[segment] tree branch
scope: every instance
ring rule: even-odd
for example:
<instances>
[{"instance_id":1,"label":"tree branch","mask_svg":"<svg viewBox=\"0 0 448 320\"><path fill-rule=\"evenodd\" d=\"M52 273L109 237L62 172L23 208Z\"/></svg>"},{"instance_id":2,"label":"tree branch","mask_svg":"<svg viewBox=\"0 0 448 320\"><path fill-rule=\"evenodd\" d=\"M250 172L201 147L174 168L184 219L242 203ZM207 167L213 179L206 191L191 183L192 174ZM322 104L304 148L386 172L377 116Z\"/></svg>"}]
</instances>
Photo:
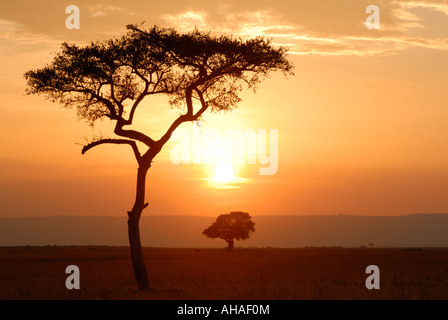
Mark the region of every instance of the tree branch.
<instances>
[{"instance_id":1,"label":"tree branch","mask_svg":"<svg viewBox=\"0 0 448 320\"><path fill-rule=\"evenodd\" d=\"M185 122L194 121L198 120L201 115L207 110L208 106L204 99L202 92L198 88L194 88L198 95L202 106L200 110L193 114L192 96L191 91L187 94L186 100L187 98L187 107L188 105L187 113L180 116L174 121L170 127L162 137L157 143L160 147L164 145L170 138L172 134L181 124Z\"/></svg>"},{"instance_id":2,"label":"tree branch","mask_svg":"<svg viewBox=\"0 0 448 320\"><path fill-rule=\"evenodd\" d=\"M191 120L193 121L197 120L207 109L208 108L208 104L205 101L202 93L199 89L195 88L195 90L197 93L199 97L201 104L202 107L201 108L194 116L195 119Z\"/></svg>"},{"instance_id":3,"label":"tree branch","mask_svg":"<svg viewBox=\"0 0 448 320\"><path fill-rule=\"evenodd\" d=\"M155 143L153 139L146 135L140 132L133 130L125 130L123 129L124 121L123 122L119 121L117 121L114 133L119 136L124 137L135 140L137 140L143 143L149 147L153 147Z\"/></svg>"},{"instance_id":4,"label":"tree branch","mask_svg":"<svg viewBox=\"0 0 448 320\"><path fill-rule=\"evenodd\" d=\"M131 125L133 121L134 114L137 108L140 103L145 97L145 96L149 95L148 89L149 90L150 83L149 81L145 79L145 87L143 91L138 97L134 103L131 109L129 117L125 122L126 125Z\"/></svg>"},{"instance_id":5,"label":"tree branch","mask_svg":"<svg viewBox=\"0 0 448 320\"><path fill-rule=\"evenodd\" d=\"M118 115L121 119L124 111L124 107L122 103L115 97L114 81L111 75L109 86L110 84L110 94L113 101L117 106L119 110L119 113Z\"/></svg>"},{"instance_id":6,"label":"tree branch","mask_svg":"<svg viewBox=\"0 0 448 320\"><path fill-rule=\"evenodd\" d=\"M106 144L127 144L131 146L134 152L136 158L138 162L140 161L141 157L138 147L135 141L123 139L102 139L100 140L94 141L83 147L82 152L82 154L84 154L91 149L99 145Z\"/></svg>"}]
</instances>

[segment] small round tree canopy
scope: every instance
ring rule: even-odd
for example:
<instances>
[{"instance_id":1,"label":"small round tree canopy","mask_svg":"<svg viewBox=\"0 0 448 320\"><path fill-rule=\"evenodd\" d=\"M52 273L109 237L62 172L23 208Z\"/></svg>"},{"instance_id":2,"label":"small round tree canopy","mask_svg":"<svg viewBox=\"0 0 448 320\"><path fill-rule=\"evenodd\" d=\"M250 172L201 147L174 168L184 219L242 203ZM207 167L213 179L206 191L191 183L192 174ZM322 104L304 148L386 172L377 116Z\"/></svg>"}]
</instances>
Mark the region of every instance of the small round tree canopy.
<instances>
[{"instance_id":1,"label":"small round tree canopy","mask_svg":"<svg viewBox=\"0 0 448 320\"><path fill-rule=\"evenodd\" d=\"M203 232L204 235L210 238L220 238L224 240L228 243L228 249L233 249L233 240L244 240L249 239L250 235L255 231L255 223L251 219L250 215L245 212L232 212L228 214L223 214L217 217L216 221L206 229Z\"/></svg>"}]
</instances>

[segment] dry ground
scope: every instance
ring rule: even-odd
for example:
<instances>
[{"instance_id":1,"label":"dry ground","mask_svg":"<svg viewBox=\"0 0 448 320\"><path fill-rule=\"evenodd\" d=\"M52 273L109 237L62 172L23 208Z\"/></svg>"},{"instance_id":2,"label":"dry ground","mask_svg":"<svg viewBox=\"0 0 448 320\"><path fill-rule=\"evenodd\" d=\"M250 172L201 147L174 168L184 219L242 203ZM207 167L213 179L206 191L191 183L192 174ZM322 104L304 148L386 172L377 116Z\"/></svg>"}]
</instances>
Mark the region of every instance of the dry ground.
<instances>
[{"instance_id":1,"label":"dry ground","mask_svg":"<svg viewBox=\"0 0 448 320\"><path fill-rule=\"evenodd\" d=\"M364 299L448 299L448 249L362 249L328 248L276 249L271 248L237 249L232 252L221 249L179 249L145 248L144 252L152 288L149 294L139 293L136 289L128 247L0 247L0 300L17 299L147 299L241 300ZM80 268L81 290L67 290L65 286L67 265L76 265ZM365 286L367 265L377 265L380 269L381 289L368 291Z\"/></svg>"}]
</instances>

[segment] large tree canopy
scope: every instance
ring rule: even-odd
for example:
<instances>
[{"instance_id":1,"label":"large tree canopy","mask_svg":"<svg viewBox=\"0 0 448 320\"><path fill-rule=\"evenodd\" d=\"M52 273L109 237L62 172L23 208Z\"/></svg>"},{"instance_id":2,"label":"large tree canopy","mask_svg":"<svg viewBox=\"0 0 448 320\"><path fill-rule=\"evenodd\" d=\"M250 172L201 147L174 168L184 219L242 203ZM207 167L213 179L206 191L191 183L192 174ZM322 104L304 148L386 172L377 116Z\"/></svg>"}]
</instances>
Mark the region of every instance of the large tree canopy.
<instances>
[{"instance_id":1,"label":"large tree canopy","mask_svg":"<svg viewBox=\"0 0 448 320\"><path fill-rule=\"evenodd\" d=\"M212 112L230 110L236 107L240 99L239 94L245 85L252 89L272 71L280 71L286 74L292 74L292 65L286 58L286 49L282 47L274 48L269 41L260 37L246 40L225 36L217 36L197 30L181 35L173 29L154 26L148 30L136 25L128 25L126 34L120 38L94 42L85 46L63 43L60 52L56 54L52 62L43 68L29 71L25 73L28 94L41 94L54 102L58 102L68 108L76 108L79 119L85 119L93 126L97 120L106 118L114 122L115 138L100 138L92 141L82 148L83 154L92 148L104 144L118 144L131 146L138 164L136 196L132 210L128 212L128 231L134 270L139 290L149 290L147 273L140 244L139 221L142 212L148 205L145 200L146 175L155 157L169 139L176 128L183 123L200 119L208 109ZM167 128L166 132L157 139L144 132L132 128L137 109L143 100L154 95L165 95L172 106L179 108L180 113Z\"/></svg>"},{"instance_id":2,"label":"large tree canopy","mask_svg":"<svg viewBox=\"0 0 448 320\"><path fill-rule=\"evenodd\" d=\"M260 37L246 40L223 36L216 36L196 30L186 34L179 34L173 29L162 28L155 26L149 30L145 30L136 25L128 25L128 34L118 39L93 42L89 45L82 47L73 44L63 43L61 52L57 53L52 63L41 69L28 71L25 75L28 82L28 94L43 94L53 101L58 101L68 108L75 107L80 118L85 119L93 125L97 119L108 118L116 121L115 134L143 143L147 146L159 150L169 138L172 132L183 122L198 120L206 110L215 111L234 109L240 101L239 95L244 83L249 87L255 89L258 83L272 71L280 70L286 74L292 73L292 65L285 57L286 48L273 48L268 40ZM144 133L123 129L132 124L137 107L144 98L155 94L166 94L171 104L183 109L183 113L157 142ZM198 101L199 107L194 110L194 101Z\"/></svg>"}]
</instances>

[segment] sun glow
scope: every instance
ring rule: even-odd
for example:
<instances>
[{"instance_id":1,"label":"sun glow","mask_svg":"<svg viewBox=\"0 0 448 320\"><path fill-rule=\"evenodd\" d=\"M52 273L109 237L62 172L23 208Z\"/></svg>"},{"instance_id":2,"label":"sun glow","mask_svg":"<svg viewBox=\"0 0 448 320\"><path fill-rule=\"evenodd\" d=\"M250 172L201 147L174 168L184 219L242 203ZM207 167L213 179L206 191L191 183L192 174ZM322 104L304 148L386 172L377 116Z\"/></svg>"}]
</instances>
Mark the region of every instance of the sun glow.
<instances>
[{"instance_id":1,"label":"sun glow","mask_svg":"<svg viewBox=\"0 0 448 320\"><path fill-rule=\"evenodd\" d=\"M231 183L234 179L234 169L232 165L228 163L219 163L215 165L214 174L214 180L219 183Z\"/></svg>"},{"instance_id":2,"label":"sun glow","mask_svg":"<svg viewBox=\"0 0 448 320\"><path fill-rule=\"evenodd\" d=\"M239 176L239 174L241 167L230 162L217 162L219 163L207 165L208 176L209 177L205 179L212 188L219 189L232 189L241 188L242 184L246 183L250 181L250 179L244 178Z\"/></svg>"}]
</instances>

